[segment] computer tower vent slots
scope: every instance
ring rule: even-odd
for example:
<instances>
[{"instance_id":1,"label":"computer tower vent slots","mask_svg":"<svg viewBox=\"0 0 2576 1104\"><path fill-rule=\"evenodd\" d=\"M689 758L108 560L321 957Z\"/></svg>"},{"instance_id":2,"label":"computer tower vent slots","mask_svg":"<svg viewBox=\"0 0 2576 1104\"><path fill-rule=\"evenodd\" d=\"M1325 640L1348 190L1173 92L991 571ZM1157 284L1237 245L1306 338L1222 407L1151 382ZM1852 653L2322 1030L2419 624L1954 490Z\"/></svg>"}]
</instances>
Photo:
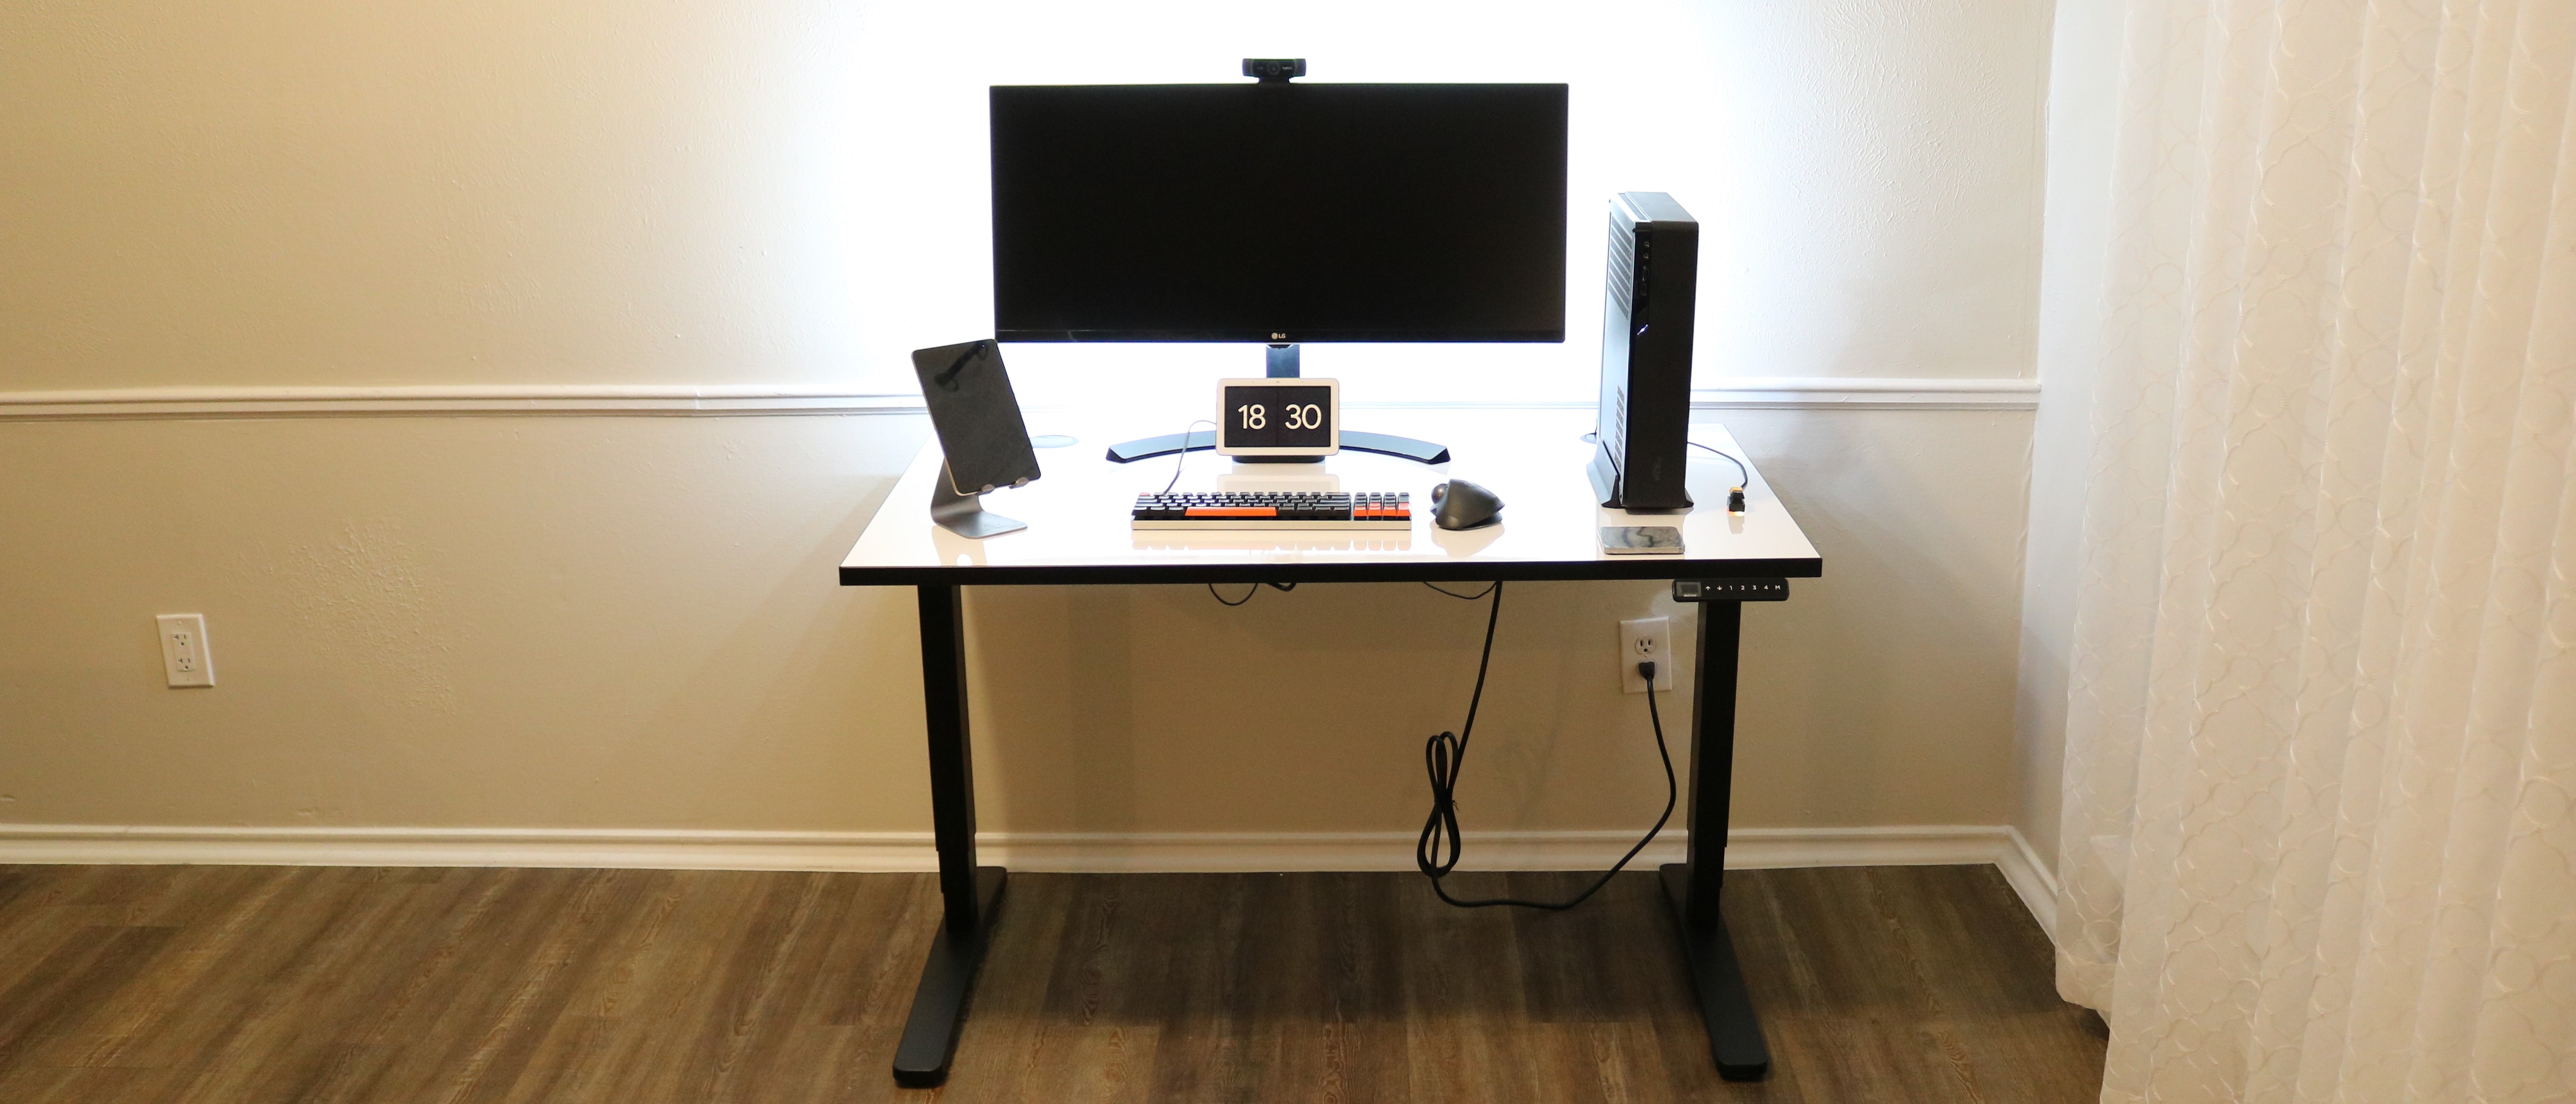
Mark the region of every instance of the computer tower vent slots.
<instances>
[{"instance_id":1,"label":"computer tower vent slots","mask_svg":"<svg viewBox=\"0 0 2576 1104\"><path fill-rule=\"evenodd\" d=\"M1607 280L1610 303L1624 316L1631 311L1632 280L1635 257L1632 231L1614 219L1611 226Z\"/></svg>"}]
</instances>

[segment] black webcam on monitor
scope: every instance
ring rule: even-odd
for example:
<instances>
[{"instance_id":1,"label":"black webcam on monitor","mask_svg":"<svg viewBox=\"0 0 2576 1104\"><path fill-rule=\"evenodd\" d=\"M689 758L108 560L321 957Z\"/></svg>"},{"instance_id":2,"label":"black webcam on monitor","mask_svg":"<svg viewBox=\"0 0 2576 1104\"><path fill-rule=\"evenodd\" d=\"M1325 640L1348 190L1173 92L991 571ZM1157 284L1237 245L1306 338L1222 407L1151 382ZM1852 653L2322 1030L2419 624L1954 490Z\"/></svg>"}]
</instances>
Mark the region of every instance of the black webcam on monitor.
<instances>
[{"instance_id":1,"label":"black webcam on monitor","mask_svg":"<svg viewBox=\"0 0 2576 1104\"><path fill-rule=\"evenodd\" d=\"M1256 78L1263 83L1286 83L1293 78L1305 76L1307 72L1305 59L1265 59L1245 58L1242 63L1242 75Z\"/></svg>"}]
</instances>

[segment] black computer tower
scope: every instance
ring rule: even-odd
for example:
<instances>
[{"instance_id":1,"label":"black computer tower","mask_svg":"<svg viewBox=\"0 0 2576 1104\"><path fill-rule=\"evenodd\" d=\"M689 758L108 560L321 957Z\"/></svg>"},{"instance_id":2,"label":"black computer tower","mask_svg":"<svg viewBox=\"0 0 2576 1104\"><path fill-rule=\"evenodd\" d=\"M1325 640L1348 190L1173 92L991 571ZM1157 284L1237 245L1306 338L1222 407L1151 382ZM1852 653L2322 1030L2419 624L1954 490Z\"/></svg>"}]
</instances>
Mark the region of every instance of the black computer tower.
<instances>
[{"instance_id":1,"label":"black computer tower","mask_svg":"<svg viewBox=\"0 0 2576 1104\"><path fill-rule=\"evenodd\" d=\"M1588 471L1603 506L1632 510L1678 510L1692 506L1686 485L1698 230L1695 220L1667 193L1627 191L1611 201L1596 452Z\"/></svg>"}]
</instances>

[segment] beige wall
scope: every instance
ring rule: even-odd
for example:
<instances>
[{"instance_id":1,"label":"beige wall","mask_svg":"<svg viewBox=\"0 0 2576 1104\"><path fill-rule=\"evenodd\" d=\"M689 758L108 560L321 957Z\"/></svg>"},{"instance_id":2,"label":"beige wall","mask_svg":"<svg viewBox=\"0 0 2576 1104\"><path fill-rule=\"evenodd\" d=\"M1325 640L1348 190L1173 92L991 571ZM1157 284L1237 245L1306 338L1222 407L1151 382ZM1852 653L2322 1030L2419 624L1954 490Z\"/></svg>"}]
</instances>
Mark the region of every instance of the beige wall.
<instances>
[{"instance_id":1,"label":"beige wall","mask_svg":"<svg viewBox=\"0 0 2576 1104\"><path fill-rule=\"evenodd\" d=\"M831 569L925 431L914 415L741 417L358 417L0 422L0 823L914 830L927 827L910 595L833 587ZM183 385L864 383L916 341L864 294L922 257L854 254L844 182L895 172L846 140L908 110L861 96L845 55L902 52L896 10L785 3L640 10L567 4L267 5L203 12L18 6L0 11L0 327L0 393ZM1358 831L1419 824L1421 737L1458 720L1481 626L1476 609L1414 587L1312 586L1225 610L1196 588L982 590L969 599L986 827L1022 831ZM1698 30L1702 55L1745 54L1740 32L1765 29L1793 48L1773 62L1781 124L1700 159L1741 209L1738 285L1806 290L1712 330L1704 374L2027 375L2045 13L2041 7L1849 2L1754 5ZM1990 410L1783 410L1723 414L1823 550L1830 576L1748 614L1737 823L1756 826L2002 824L2011 808L2017 603L2030 415ZM1524 584L1512 589L1467 809L1471 827L1570 829L1639 825L1661 797L1641 700L1614 692L1611 622L1670 607L1651 585ZM204 611L221 686L194 692L162 688L151 615ZM1241 706L1285 678L1352 685L1383 706L1365 717ZM1973 44L1950 66L1924 61L1925 38ZM1581 337L1553 370L1583 389ZM1780 226L1831 227L1803 250Z\"/></svg>"},{"instance_id":2,"label":"beige wall","mask_svg":"<svg viewBox=\"0 0 2576 1104\"><path fill-rule=\"evenodd\" d=\"M2033 463L2023 599L2012 822L2053 870L2061 846L2062 778L2071 643L2081 577L2080 544L2086 478L2091 469L2094 384L2103 352L2100 326L2111 236L2110 193L2125 4L2115 0L2063 0L2055 14L2049 125L2046 250L2043 256L2040 364L2047 395L2034 420Z\"/></svg>"},{"instance_id":3,"label":"beige wall","mask_svg":"<svg viewBox=\"0 0 2576 1104\"><path fill-rule=\"evenodd\" d=\"M1566 347L1318 347L1313 359L1379 399L1427 399L1501 387L1580 400L1599 309L1600 201L1617 190L1669 190L1707 221L1700 349L1708 375L2030 376L2048 0L1745 0L1625 4L1308 2L1270 6L1182 2L858 4L781 0L639 7L596 0L340 3L245 0L218 5L0 4L0 305L0 388L63 389L160 385L798 383L909 391L906 352L990 327L982 110L987 83L1228 80L1250 41L1313 54L1319 80L1562 80L1572 83L1574 228ZM1043 398L1077 365L1200 384L1208 352L1052 346L1025 350L1029 382Z\"/></svg>"},{"instance_id":4,"label":"beige wall","mask_svg":"<svg viewBox=\"0 0 2576 1104\"><path fill-rule=\"evenodd\" d=\"M926 825L917 656L910 592L838 588L832 570L925 430L914 416L713 418L390 418L0 423L0 720L0 819L19 823L631 827L886 831ZM987 828L1027 831L1316 831L1402 829L1419 823L1421 738L1457 723L1473 673L1481 609L1413 586L1314 585L1225 609L1198 587L996 589L970 592L972 667ZM2000 824L2007 807L2014 637L2015 502L2027 418L2016 412L1785 412L1728 417L1828 559L1830 575L1748 615L1737 822L1749 825ZM1642 700L1616 691L1613 621L1672 609L1654 584L1520 584L1510 589L1468 803L1473 824L1526 829L1608 828L1649 818L1661 788ZM204 612L220 684L209 691L163 688L151 615ZM1258 705L1306 679L1359 690L1370 712Z\"/></svg>"},{"instance_id":5,"label":"beige wall","mask_svg":"<svg viewBox=\"0 0 2576 1104\"><path fill-rule=\"evenodd\" d=\"M650 9L584 0L359 3L256 0L222 4L0 4L0 192L1 387L37 389L170 385L577 383L828 380L845 375L857 352L829 215L846 173L816 171L810 151L830 136L836 44L852 37L846 6L820 3L679 4Z\"/></svg>"}]
</instances>

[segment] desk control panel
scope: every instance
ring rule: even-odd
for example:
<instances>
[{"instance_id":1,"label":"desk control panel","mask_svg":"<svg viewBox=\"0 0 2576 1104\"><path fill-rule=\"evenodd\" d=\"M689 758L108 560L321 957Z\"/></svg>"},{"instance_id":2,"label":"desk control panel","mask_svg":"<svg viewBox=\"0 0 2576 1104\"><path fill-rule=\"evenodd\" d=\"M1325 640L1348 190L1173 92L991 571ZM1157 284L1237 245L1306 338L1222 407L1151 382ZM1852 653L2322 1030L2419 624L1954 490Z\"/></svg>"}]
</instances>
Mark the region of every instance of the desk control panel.
<instances>
[{"instance_id":1,"label":"desk control panel","mask_svg":"<svg viewBox=\"0 0 2576 1104\"><path fill-rule=\"evenodd\" d=\"M1786 601L1789 595L1788 580L1784 578L1737 578L1731 579L1677 580L1673 581L1673 597L1676 602L1703 602Z\"/></svg>"},{"instance_id":2,"label":"desk control panel","mask_svg":"<svg viewBox=\"0 0 2576 1104\"><path fill-rule=\"evenodd\" d=\"M1131 511L1132 529L1208 530L1279 529L1409 530L1412 523L1409 493L1262 491L1140 493Z\"/></svg>"}]
</instances>

